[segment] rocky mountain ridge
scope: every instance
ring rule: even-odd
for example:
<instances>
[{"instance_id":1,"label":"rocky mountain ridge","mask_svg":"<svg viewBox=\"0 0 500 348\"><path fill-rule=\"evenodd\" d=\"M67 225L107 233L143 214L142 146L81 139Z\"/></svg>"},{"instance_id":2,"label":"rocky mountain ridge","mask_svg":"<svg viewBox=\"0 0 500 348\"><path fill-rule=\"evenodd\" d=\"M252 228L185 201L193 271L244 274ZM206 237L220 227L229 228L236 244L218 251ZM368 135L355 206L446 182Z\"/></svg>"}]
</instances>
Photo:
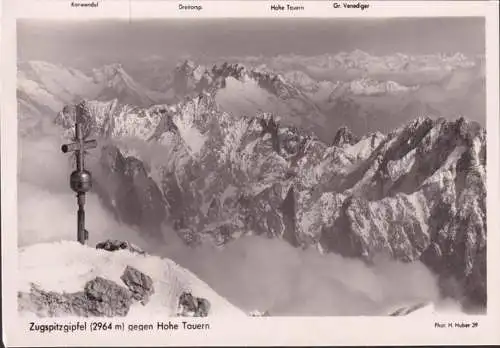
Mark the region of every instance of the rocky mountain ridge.
<instances>
[{"instance_id":1,"label":"rocky mountain ridge","mask_svg":"<svg viewBox=\"0 0 500 348\"><path fill-rule=\"evenodd\" d=\"M138 227L153 238L159 238L158 233L164 223L171 223L186 243L192 245L207 242L223 245L243 234L263 234L273 238L282 238L298 248L316 247L322 252L332 252L370 262L381 253L405 262L420 260L440 275L444 294L461 300L463 304L486 305L486 134L482 127L463 118L453 121L442 119L419 118L387 134L375 133L358 138L341 128L330 147L312 134L295 127L283 126L273 114L263 113L255 117L235 117L222 110L211 93L203 93L174 105L159 105L144 109L120 105L116 102L88 102L87 122L89 132L110 141L102 148L100 161L93 170L97 176L96 190L105 205L121 220ZM148 157L120 138L137 137L152 147L158 146L160 154ZM73 123L72 112L59 113L57 123L66 127Z\"/></svg>"},{"instance_id":2,"label":"rocky mountain ridge","mask_svg":"<svg viewBox=\"0 0 500 348\"><path fill-rule=\"evenodd\" d=\"M387 132L416 117L427 116L452 118L458 114L477 115L477 120L485 117L484 63L477 59L469 58L459 54L453 56L441 55L416 56L400 54L379 57L357 50L352 52L312 57L296 57L296 64L289 60L295 57L276 56L267 60L263 58L242 57L238 60L230 59L222 63L182 61L171 71L150 66L152 80L162 81L161 90L149 87L147 70L130 74L126 70L134 71L133 67L125 67L120 64L110 64L85 73L76 69L38 61L20 63L18 69L18 95L19 109L23 117L35 114L37 119L57 113L66 104L78 102L82 99L108 101L116 98L120 104L126 104L146 108L156 104L175 104L203 93L215 95L219 106L226 112L240 116L250 116L260 112L269 112L280 115L287 124L312 131L327 143L339 127L346 126L358 136L375 131ZM304 66L336 73L333 76L322 76L301 66L303 61L311 63Z\"/></svg>"},{"instance_id":3,"label":"rocky mountain ridge","mask_svg":"<svg viewBox=\"0 0 500 348\"><path fill-rule=\"evenodd\" d=\"M376 55L357 49L349 52L327 53L313 56L309 56L293 54L285 54L269 57L258 56L244 57L224 57L229 62L242 62L256 66L260 66L264 65L274 70L283 71L288 71L294 68L298 67L302 70L312 73L322 73L326 71L332 71L336 72L341 71L348 72L357 76L373 76L378 74L397 73L402 74L406 73L425 72L439 73L443 71L449 71L461 68L468 68L479 65L484 64L484 56L479 55L474 57L468 57L459 52L452 54L445 54L441 53L416 55L411 54L399 53L380 55Z\"/></svg>"}]
</instances>

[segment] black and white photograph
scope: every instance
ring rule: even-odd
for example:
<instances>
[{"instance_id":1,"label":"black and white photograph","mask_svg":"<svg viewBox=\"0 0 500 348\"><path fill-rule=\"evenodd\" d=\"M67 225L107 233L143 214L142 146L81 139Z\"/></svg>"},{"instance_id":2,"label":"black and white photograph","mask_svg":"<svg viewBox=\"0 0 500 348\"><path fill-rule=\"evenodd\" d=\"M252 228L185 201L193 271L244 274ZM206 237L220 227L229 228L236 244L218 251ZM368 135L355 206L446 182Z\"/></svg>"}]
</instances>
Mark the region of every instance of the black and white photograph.
<instances>
[{"instance_id":1,"label":"black and white photograph","mask_svg":"<svg viewBox=\"0 0 500 348\"><path fill-rule=\"evenodd\" d=\"M18 258L17 309L23 318L85 317L158 318L193 317L299 317L487 315L486 55L485 17L407 18L296 18L104 19L82 20L17 19L17 26Z\"/></svg>"}]
</instances>

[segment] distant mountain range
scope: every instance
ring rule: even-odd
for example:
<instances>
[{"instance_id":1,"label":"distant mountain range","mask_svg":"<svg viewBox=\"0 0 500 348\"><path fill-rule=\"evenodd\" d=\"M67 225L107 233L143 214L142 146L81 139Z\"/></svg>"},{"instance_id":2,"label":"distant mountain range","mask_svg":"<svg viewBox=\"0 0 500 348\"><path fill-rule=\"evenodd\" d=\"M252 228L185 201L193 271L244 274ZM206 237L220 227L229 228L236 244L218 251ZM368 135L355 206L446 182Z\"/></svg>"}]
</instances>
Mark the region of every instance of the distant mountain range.
<instances>
[{"instance_id":1,"label":"distant mountain range","mask_svg":"<svg viewBox=\"0 0 500 348\"><path fill-rule=\"evenodd\" d=\"M329 56L308 57L282 56L271 59L257 58L241 58L239 62L232 62L204 65L188 60L182 62L172 69L162 68L163 61L150 61L142 66L129 68L133 73L128 74L120 64L111 64L86 73L44 62L28 62L19 64L18 85L19 104L30 114L36 113L53 114L61 110L64 105L84 99L106 101L116 99L123 104L146 107L156 104L172 104L205 92L215 95L222 109L236 116L252 115L258 112L271 112L279 116L284 123L312 131L324 141L329 142L339 127L346 126L355 134L360 135L376 131L387 132L416 117L426 116L441 117L453 119L463 115L485 125L485 114L484 62L479 58L469 59L459 54L449 57L440 55L420 56L397 55L385 57L374 57L360 51ZM314 69L324 69L332 76L313 73Z\"/></svg>"},{"instance_id":2,"label":"distant mountain range","mask_svg":"<svg viewBox=\"0 0 500 348\"><path fill-rule=\"evenodd\" d=\"M49 115L70 134L74 119L73 109L63 107L85 97L87 130L101 139L100 159L91 167L96 179L95 190L104 204L120 221L137 227L148 237L159 241L162 223L170 223L187 244L212 243L223 246L242 235L255 234L282 239L298 248L315 248L322 253L332 252L370 262L381 253L404 262L420 260L439 275L443 294L458 299L465 305L486 306L486 133L482 124L459 116L465 110L469 119L485 119L474 112L484 96L484 77L482 67L460 55L445 57L437 55L417 58L402 55L381 59L356 51L332 60L322 57L313 58L316 67L384 73L443 75L439 81L406 84L396 79L382 80L372 76L359 76L350 80L319 80L298 69L279 74L267 68L226 62L209 68L187 61L181 62L165 80L164 91L153 91L136 82L118 65L97 69L89 76L75 70L38 62L20 66L18 90L19 108L25 136L36 129L36 122L26 122ZM292 64L282 56L280 64ZM149 151L141 151L145 144Z\"/></svg>"}]
</instances>

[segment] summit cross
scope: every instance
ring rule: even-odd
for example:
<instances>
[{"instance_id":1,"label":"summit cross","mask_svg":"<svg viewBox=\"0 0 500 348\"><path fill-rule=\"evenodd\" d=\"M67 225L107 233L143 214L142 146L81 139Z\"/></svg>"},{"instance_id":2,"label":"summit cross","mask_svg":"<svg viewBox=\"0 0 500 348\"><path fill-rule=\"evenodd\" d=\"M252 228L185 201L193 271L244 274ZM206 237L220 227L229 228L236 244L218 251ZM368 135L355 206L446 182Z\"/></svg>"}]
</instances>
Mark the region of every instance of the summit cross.
<instances>
[{"instance_id":1,"label":"summit cross","mask_svg":"<svg viewBox=\"0 0 500 348\"><path fill-rule=\"evenodd\" d=\"M70 186L73 191L76 192L78 208L77 217L77 241L84 245L88 239L88 232L85 228L85 212L84 208L85 204L85 195L92 187L92 180L91 173L85 169L85 165L84 158L86 150L96 148L97 144L97 140L85 140L83 133L82 113L84 112L84 106L78 104L76 108L75 139L74 143L61 145L61 149L63 153L74 152L76 160L76 170L71 173L70 178Z\"/></svg>"}]
</instances>

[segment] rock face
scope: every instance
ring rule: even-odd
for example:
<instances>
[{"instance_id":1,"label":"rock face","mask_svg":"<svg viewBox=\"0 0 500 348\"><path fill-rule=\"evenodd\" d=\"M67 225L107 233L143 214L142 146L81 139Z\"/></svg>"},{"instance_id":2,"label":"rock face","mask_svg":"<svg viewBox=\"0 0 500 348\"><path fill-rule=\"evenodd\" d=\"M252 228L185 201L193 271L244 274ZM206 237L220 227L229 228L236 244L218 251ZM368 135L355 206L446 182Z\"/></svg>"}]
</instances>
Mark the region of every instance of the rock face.
<instances>
[{"instance_id":1,"label":"rock face","mask_svg":"<svg viewBox=\"0 0 500 348\"><path fill-rule=\"evenodd\" d=\"M96 249L101 249L112 252L118 250L128 250L131 252L140 254L144 255L146 253L145 252L136 246L126 241L114 240L107 239L106 241L97 243L96 245Z\"/></svg>"},{"instance_id":2,"label":"rock face","mask_svg":"<svg viewBox=\"0 0 500 348\"><path fill-rule=\"evenodd\" d=\"M99 317L102 312L104 316L124 316L127 314L131 304L131 294L127 289L110 280L105 279L101 277L96 277L95 279L87 283L85 286L84 292L91 305L91 313Z\"/></svg>"},{"instance_id":3,"label":"rock face","mask_svg":"<svg viewBox=\"0 0 500 348\"><path fill-rule=\"evenodd\" d=\"M253 117L233 117L219 108L214 97L207 93L173 105L129 111L124 106L119 117L100 109L98 103L89 108L91 123L99 135L114 139L124 136L135 136L163 149L162 156L152 161L145 158L125 156L118 146L102 148L100 171L114 179L97 183L99 193L108 208L122 221L132 224L150 224L158 229L162 222L170 222L186 242L193 245L207 241L222 245L247 232L285 239L296 247L317 246L325 252L332 252L370 262L380 252L403 262L423 261L441 277L443 294L457 298L464 303L486 305L486 131L477 124L462 118L455 121L420 117L384 135L379 133L369 134L359 139L351 135L347 129L341 130L336 145L328 146L313 135L297 128L279 124L272 115L264 113ZM149 233L154 236L155 228L149 228Z\"/></svg>"},{"instance_id":4,"label":"rock face","mask_svg":"<svg viewBox=\"0 0 500 348\"><path fill-rule=\"evenodd\" d=\"M126 316L132 303L131 293L124 287L112 281L99 277L97 277L85 284L84 291L73 293L60 293L49 291L44 291L33 284L30 293L18 292L18 303L20 310L28 308L37 315L42 317L73 316L80 316L87 317L94 316L103 317Z\"/></svg>"},{"instance_id":5,"label":"rock face","mask_svg":"<svg viewBox=\"0 0 500 348\"><path fill-rule=\"evenodd\" d=\"M157 185L149 175L146 170L143 163L133 156L123 156L117 147L113 145L107 145L102 148L100 161L95 173L101 178L95 182L95 191L98 192L103 204L111 209L119 220L127 224L137 227L146 233L154 234L158 235L162 223L166 217L166 213L163 195Z\"/></svg>"},{"instance_id":6,"label":"rock face","mask_svg":"<svg viewBox=\"0 0 500 348\"><path fill-rule=\"evenodd\" d=\"M149 300L149 296L154 293L154 288L152 279L149 276L130 266L127 266L121 278L121 279L130 290L134 299L141 302L144 306Z\"/></svg>"},{"instance_id":7,"label":"rock face","mask_svg":"<svg viewBox=\"0 0 500 348\"><path fill-rule=\"evenodd\" d=\"M172 87L178 96L193 96L203 92L213 92L218 89L226 87L227 79L230 78L241 81L251 79L256 82L258 86L266 90L271 94L286 99L300 96L300 92L291 84L286 81L280 74L267 70L253 68L249 68L242 64L225 62L221 64L216 64L210 68L202 65L198 65L192 61L186 60L177 66L174 72Z\"/></svg>"},{"instance_id":8,"label":"rock face","mask_svg":"<svg viewBox=\"0 0 500 348\"><path fill-rule=\"evenodd\" d=\"M20 311L28 309L40 316L63 316L72 315L88 317L93 316L103 316L110 317L127 315L134 301L140 301L143 306L147 304L151 295L155 292L152 278L133 267L127 265L120 278L127 287L120 285L113 281L98 276L85 284L83 291L74 293L60 293L44 290L32 283L30 293L18 292L18 303ZM97 244L104 249L110 251L125 249L131 245L127 242L109 241ZM135 252L132 248L128 250Z\"/></svg>"},{"instance_id":9,"label":"rock face","mask_svg":"<svg viewBox=\"0 0 500 348\"><path fill-rule=\"evenodd\" d=\"M341 147L346 146L353 145L359 142L359 137L355 136L346 126L342 126L344 127L339 128L333 140L332 145L334 146Z\"/></svg>"},{"instance_id":10,"label":"rock face","mask_svg":"<svg viewBox=\"0 0 500 348\"><path fill-rule=\"evenodd\" d=\"M205 317L209 315L210 309L210 304L208 300L203 298L193 296L190 292L185 292L180 295L179 301L179 311L178 316L201 317Z\"/></svg>"}]
</instances>

